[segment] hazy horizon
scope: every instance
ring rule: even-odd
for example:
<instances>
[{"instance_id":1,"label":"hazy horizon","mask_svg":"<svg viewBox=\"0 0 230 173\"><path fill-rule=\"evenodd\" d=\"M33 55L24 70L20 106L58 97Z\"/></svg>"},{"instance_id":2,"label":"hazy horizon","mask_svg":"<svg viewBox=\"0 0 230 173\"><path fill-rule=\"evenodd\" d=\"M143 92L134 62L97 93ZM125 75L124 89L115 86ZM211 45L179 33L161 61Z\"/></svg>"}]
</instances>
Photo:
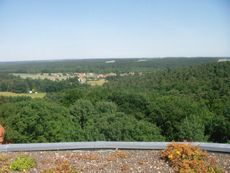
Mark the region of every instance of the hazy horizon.
<instances>
[{"instance_id":1,"label":"hazy horizon","mask_svg":"<svg viewBox=\"0 0 230 173\"><path fill-rule=\"evenodd\" d=\"M220 58L224 59L227 58L225 59L230 59L230 56L199 56L189 57L191 56L183 57L176 57L170 56L172 57L166 56L168 57L128 57L112 58L98 58L100 57L94 58L64 58L56 59L52 59L46 58L48 59L41 59L43 58L39 59L21 60L0 60L0 63L15 62L31 62L48 61L67 61L84 60L111 60L128 59L159 59L176 58L174 59L179 58L183 58L187 59L192 58L217 58L222 59Z\"/></svg>"},{"instance_id":2,"label":"hazy horizon","mask_svg":"<svg viewBox=\"0 0 230 173\"><path fill-rule=\"evenodd\" d=\"M141 1L135 0L113 0L109 1L103 0L82 0L76 1L44 0L34 1L26 0L22 1L12 0L0 0L0 62L15 61L50 60L97 59L134 58L184 57L230 57L230 1L226 0L201 0L188 1L176 0L172 1L168 0L145 0Z\"/></svg>"}]
</instances>

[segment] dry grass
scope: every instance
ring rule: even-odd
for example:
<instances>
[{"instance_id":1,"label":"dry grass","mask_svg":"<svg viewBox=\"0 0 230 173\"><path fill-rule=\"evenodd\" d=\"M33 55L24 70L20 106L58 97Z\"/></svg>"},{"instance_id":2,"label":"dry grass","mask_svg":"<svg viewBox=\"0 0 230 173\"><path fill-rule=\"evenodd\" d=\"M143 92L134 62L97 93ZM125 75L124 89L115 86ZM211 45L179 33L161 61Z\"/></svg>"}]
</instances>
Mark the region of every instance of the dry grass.
<instances>
[{"instance_id":1,"label":"dry grass","mask_svg":"<svg viewBox=\"0 0 230 173\"><path fill-rule=\"evenodd\" d=\"M41 172L44 173L79 173L79 171L71 165L69 161L67 160L58 160L55 162L55 166L51 168L47 169L45 169Z\"/></svg>"},{"instance_id":2,"label":"dry grass","mask_svg":"<svg viewBox=\"0 0 230 173\"><path fill-rule=\"evenodd\" d=\"M116 150L116 151L112 153L106 158L108 162L109 161L113 161L120 158L120 159L124 159L128 158L128 156L127 152L120 150Z\"/></svg>"},{"instance_id":3,"label":"dry grass","mask_svg":"<svg viewBox=\"0 0 230 173\"><path fill-rule=\"evenodd\" d=\"M92 86L101 86L105 83L108 82L104 79L101 79L97 80L93 80L87 81L87 85L88 84Z\"/></svg>"},{"instance_id":4,"label":"dry grass","mask_svg":"<svg viewBox=\"0 0 230 173\"><path fill-rule=\"evenodd\" d=\"M9 164L10 166L9 159L6 154L4 154L0 153L0 173L10 173Z\"/></svg>"},{"instance_id":5,"label":"dry grass","mask_svg":"<svg viewBox=\"0 0 230 173\"><path fill-rule=\"evenodd\" d=\"M6 92L0 92L0 96L9 97L20 97L21 96L35 98L41 98L45 97L46 93L40 93L34 94L36 93L31 94L27 93L20 93Z\"/></svg>"}]
</instances>

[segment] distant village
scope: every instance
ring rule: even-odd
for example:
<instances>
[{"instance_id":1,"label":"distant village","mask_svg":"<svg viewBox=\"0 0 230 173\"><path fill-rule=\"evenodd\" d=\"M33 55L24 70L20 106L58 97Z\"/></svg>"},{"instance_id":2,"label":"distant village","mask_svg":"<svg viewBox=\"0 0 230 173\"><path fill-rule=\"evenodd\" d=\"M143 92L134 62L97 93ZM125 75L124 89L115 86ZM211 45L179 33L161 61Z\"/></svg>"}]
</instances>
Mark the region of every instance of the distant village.
<instances>
[{"instance_id":1,"label":"distant village","mask_svg":"<svg viewBox=\"0 0 230 173\"><path fill-rule=\"evenodd\" d=\"M75 77L78 77L78 81L83 84L86 83L87 80L94 80L105 79L109 77L114 77L118 75L115 73L100 74L92 73L74 73Z\"/></svg>"},{"instance_id":2,"label":"distant village","mask_svg":"<svg viewBox=\"0 0 230 173\"><path fill-rule=\"evenodd\" d=\"M18 76L25 79L28 78L34 79L38 79L45 80L46 79L54 81L66 80L72 78L77 78L80 83L83 84L87 82L88 81L96 81L101 79L105 79L110 77L123 76L131 76L136 74L133 72L126 72L128 73L123 73L119 74L115 73L107 73L103 74L91 73L33 73L35 74L29 73L13 73L14 76ZM141 75L141 73L137 73L140 75Z\"/></svg>"}]
</instances>

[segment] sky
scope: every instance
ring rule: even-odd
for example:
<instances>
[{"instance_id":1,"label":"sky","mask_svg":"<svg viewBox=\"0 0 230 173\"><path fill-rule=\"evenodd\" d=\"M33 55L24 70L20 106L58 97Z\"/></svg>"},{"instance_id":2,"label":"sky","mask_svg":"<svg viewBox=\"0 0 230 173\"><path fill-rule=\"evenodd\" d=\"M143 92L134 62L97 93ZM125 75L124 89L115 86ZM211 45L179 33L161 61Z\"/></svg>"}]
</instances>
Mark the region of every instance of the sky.
<instances>
[{"instance_id":1,"label":"sky","mask_svg":"<svg viewBox=\"0 0 230 173\"><path fill-rule=\"evenodd\" d=\"M170 57L218 56L230 56L230 0L0 0L0 61L10 61L56 59L73 59L96 58L128 58L151 57Z\"/></svg>"}]
</instances>

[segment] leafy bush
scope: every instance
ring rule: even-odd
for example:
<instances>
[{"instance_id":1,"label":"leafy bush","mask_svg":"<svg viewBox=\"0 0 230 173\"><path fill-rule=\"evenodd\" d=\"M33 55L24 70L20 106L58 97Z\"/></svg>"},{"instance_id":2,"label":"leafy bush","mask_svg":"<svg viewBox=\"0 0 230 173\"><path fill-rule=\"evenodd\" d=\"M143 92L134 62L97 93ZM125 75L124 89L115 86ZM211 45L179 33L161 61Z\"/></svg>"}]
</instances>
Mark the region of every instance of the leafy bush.
<instances>
[{"instance_id":1,"label":"leafy bush","mask_svg":"<svg viewBox=\"0 0 230 173\"><path fill-rule=\"evenodd\" d=\"M222 173L223 171L222 169L218 167L214 159L210 158L207 153L203 151L197 147L190 144L182 144L172 143L174 144L169 144L165 150L161 153L161 157L167 161L168 161L170 165L174 167L177 172L182 173Z\"/></svg>"},{"instance_id":2,"label":"leafy bush","mask_svg":"<svg viewBox=\"0 0 230 173\"><path fill-rule=\"evenodd\" d=\"M68 110L61 106L57 104L42 100L38 99L39 100L21 101L14 104L4 104L2 108L0 105L0 117L3 117L4 121L6 125L6 134L5 139L13 141L15 143L26 143L49 142L58 142L65 141L65 142L73 140L73 133L75 126L72 121L68 113Z\"/></svg>"},{"instance_id":3,"label":"leafy bush","mask_svg":"<svg viewBox=\"0 0 230 173\"><path fill-rule=\"evenodd\" d=\"M19 171L30 170L28 169L32 168L36 166L36 163L34 159L28 156L19 156L11 163L10 168L13 171Z\"/></svg>"}]
</instances>

